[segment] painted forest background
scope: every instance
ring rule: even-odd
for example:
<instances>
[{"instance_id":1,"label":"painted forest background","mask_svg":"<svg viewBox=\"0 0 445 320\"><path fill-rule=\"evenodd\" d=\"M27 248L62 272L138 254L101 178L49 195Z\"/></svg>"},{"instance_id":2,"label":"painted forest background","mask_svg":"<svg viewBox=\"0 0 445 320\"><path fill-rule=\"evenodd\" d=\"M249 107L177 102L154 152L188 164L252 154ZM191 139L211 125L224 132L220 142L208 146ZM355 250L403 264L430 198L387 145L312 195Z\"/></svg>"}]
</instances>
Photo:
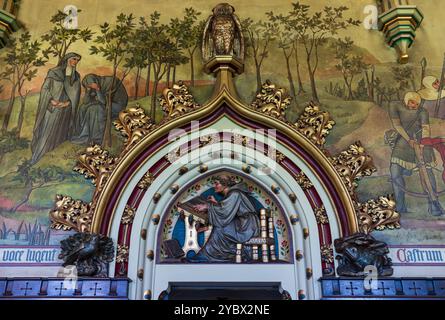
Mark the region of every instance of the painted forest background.
<instances>
[{"instance_id":1,"label":"painted forest background","mask_svg":"<svg viewBox=\"0 0 445 320\"><path fill-rule=\"evenodd\" d=\"M202 29L210 11L201 11L193 7L184 8L180 17L171 17L161 10L146 10L135 13L118 13L99 25L81 26L77 29L66 29L67 14L60 8L40 18L49 20L51 28L43 34L34 34L32 30L23 29L0 54L0 244L18 244L41 245L56 244L65 234L48 229L48 213L52 206L56 194L68 194L88 202L92 197L93 186L72 170L77 155L84 147L67 142L47 154L36 164L32 166L30 146L41 86L49 69L57 65L67 52L85 52L77 68L82 77L90 73L117 77L122 80L130 97L129 106L139 104L158 122L162 117L158 99L162 89L182 79L188 84L199 103L204 103L211 93L213 78L203 73L200 52ZM429 66L428 56L406 65L384 62L367 49L357 45L351 37L362 25L361 17L353 17L347 6L328 6L315 10L308 1L294 3L268 10L254 17L240 16L245 34L247 48L246 71L236 79L238 90L247 104L251 101L263 82L268 79L287 89L294 99L288 113L289 120L295 120L310 100L320 103L324 109L330 112L337 123L327 143L329 151L336 153L357 140L361 140L374 159L379 171L374 177L366 179L360 184L359 195L365 199L392 192L389 173L390 149L384 142L383 133L392 127L387 112L390 104L401 100L406 91L416 91L422 88L422 79L427 75L440 76L440 68ZM440 244L444 241L445 220L427 215L427 202L408 197L407 203L410 210L402 218L402 229L378 235L389 243ZM107 116L103 146L117 154L122 145L122 140L112 127L112 119ZM434 136L445 136L443 125L439 119L431 119ZM419 192L421 188L417 176L407 177L407 183ZM445 189L438 171L439 190ZM78 13L81 18L85 8L79 7Z\"/></svg>"}]
</instances>

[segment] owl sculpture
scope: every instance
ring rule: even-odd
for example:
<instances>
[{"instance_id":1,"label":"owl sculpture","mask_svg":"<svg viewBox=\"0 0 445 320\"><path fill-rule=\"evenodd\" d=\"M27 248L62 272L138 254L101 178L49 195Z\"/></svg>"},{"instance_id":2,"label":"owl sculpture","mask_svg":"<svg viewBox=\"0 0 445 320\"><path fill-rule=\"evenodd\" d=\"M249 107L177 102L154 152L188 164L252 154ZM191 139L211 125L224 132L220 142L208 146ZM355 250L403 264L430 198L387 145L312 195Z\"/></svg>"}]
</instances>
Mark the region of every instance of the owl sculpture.
<instances>
[{"instance_id":1,"label":"owl sculpture","mask_svg":"<svg viewBox=\"0 0 445 320\"><path fill-rule=\"evenodd\" d=\"M204 35L202 49L202 54L205 61L207 61L216 56L232 56L243 62L244 58L244 40L242 32L240 20L234 13L235 8L225 2L216 6L213 10L213 15L210 16L207 21L204 30Z\"/></svg>"}]
</instances>

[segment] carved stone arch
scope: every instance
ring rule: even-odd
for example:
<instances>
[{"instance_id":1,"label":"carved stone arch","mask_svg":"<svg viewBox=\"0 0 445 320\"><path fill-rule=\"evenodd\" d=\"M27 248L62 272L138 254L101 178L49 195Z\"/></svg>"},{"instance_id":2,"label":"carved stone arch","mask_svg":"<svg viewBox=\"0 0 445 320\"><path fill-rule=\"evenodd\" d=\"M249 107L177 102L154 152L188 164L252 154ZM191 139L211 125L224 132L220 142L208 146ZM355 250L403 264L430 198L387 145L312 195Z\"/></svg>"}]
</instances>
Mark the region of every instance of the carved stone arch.
<instances>
[{"instance_id":1,"label":"carved stone arch","mask_svg":"<svg viewBox=\"0 0 445 320\"><path fill-rule=\"evenodd\" d=\"M292 205L291 201L287 198L287 194L283 192L280 196L284 197L285 200L282 206L289 208L290 212L291 213L300 213L300 221L303 223L295 223L294 227L299 228L300 244L294 246L300 248L291 253L293 254L299 251L303 254L307 252L308 260L311 255L316 257L318 261L314 263L318 276L322 276L322 274L319 251L320 245L317 245L319 238L316 228L315 218L312 219L312 224L311 228L306 220L306 215L308 211L310 215L314 214L313 210L307 202L305 211L299 205L300 201L297 201L296 205ZM156 205L150 200L155 193L162 193L169 188L172 182L164 180L164 176L174 176L174 172L167 171L160 179L165 182L163 185L163 190L158 189L151 190L151 193L145 195L139 206L139 211L136 215L133 227L137 229L147 229L148 238L152 237L152 241L156 240L155 236L160 230L156 231L156 226L152 222L152 216L148 215L147 212L155 214L164 211L161 209L169 206L161 202L165 199L166 203L171 201L170 196L160 200L158 204ZM135 271L143 269L145 270L149 269L152 262L147 260L143 255L140 255L139 260L143 264L136 266L134 265L129 268L129 275L132 279L135 275ZM193 180L194 177L200 176L198 163L195 167L190 167L189 171L182 176L182 180L177 183L183 184L183 181L188 181ZM304 229L312 230L310 240L313 238L312 245L305 245L303 238ZM154 241L150 244L146 245L145 251L151 251L156 253ZM214 172L226 169L228 168L223 166L218 168L209 169L210 172ZM303 264L299 274L303 274L303 283L306 270ZM150 278L144 277L144 286L148 287L152 285L151 283L145 283L145 281L150 281ZM138 242L138 233L134 233L131 241ZM140 226L141 220L142 216L146 216L142 227ZM134 291L139 292L139 297L141 297L144 290L140 289ZM241 171L241 165L237 169L241 175L247 175ZM298 194L298 199L304 199L304 196L299 196L304 193L302 192ZM270 186L273 181L269 181L265 183ZM314 288L314 284L311 281L311 284ZM292 217L290 213L289 221ZM160 216L157 220L162 219ZM294 206L294 210L290 208ZM158 294L157 290L154 294ZM139 281L135 283L138 285ZM308 291L314 290L313 288Z\"/></svg>"}]
</instances>

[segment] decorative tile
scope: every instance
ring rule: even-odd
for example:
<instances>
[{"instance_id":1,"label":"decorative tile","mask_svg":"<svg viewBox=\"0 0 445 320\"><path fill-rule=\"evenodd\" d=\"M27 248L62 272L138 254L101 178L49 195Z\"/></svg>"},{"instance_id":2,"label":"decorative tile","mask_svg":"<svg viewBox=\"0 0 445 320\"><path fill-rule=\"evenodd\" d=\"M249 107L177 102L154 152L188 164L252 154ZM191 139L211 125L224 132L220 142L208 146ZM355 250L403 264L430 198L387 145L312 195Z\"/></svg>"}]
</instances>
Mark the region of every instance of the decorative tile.
<instances>
[{"instance_id":1,"label":"decorative tile","mask_svg":"<svg viewBox=\"0 0 445 320\"><path fill-rule=\"evenodd\" d=\"M108 296L110 292L110 285L111 285L110 281L104 281L99 279L97 280L87 281L83 281L82 288L82 296L85 297L101 297Z\"/></svg>"}]
</instances>

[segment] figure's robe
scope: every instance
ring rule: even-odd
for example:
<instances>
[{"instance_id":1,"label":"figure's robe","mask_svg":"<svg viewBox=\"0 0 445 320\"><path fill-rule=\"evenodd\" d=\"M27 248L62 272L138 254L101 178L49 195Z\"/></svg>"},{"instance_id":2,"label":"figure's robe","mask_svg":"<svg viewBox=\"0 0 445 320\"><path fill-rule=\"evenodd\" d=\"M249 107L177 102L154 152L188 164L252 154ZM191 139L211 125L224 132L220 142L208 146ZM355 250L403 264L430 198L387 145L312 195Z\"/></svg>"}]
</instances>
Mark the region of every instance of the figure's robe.
<instances>
[{"instance_id":1,"label":"figure's robe","mask_svg":"<svg viewBox=\"0 0 445 320\"><path fill-rule=\"evenodd\" d=\"M106 117L106 100L104 95L99 91L94 98L89 95L86 97L84 103L80 106L78 115L76 121L76 134L72 137L71 142L78 144L101 144L103 139L105 129Z\"/></svg>"},{"instance_id":2,"label":"figure's robe","mask_svg":"<svg viewBox=\"0 0 445 320\"><path fill-rule=\"evenodd\" d=\"M36 121L34 128L33 139L31 144L32 154L32 163L37 163L46 153L51 151L61 144L69 139L74 126L74 119L80 99L81 90L80 75L75 71L75 77L65 76L65 68L57 67L49 71L41 90ZM63 102L70 101L70 106L62 109L52 106L51 101L53 100Z\"/></svg>"},{"instance_id":3,"label":"figure's robe","mask_svg":"<svg viewBox=\"0 0 445 320\"><path fill-rule=\"evenodd\" d=\"M79 109L79 112L76 121L76 126L75 133L71 140L73 143L80 144L89 144L93 143L97 144L101 144L103 139L105 128L107 114L106 107L109 92L112 86L113 77L109 76L87 75L83 81L85 87L88 84L95 83L99 85L100 90L96 91L96 98L94 99L87 95L83 104ZM128 103L128 95L124 86L120 80L116 78L115 89L112 95L112 102L111 106L112 112L112 119L116 119L121 111L125 109Z\"/></svg>"},{"instance_id":4,"label":"figure's robe","mask_svg":"<svg viewBox=\"0 0 445 320\"><path fill-rule=\"evenodd\" d=\"M213 227L212 232L207 242L201 252L212 262L233 262L236 257L237 244L242 244L248 241L252 238L260 235L260 226L259 215L256 211L254 204L251 200L246 191L242 186L236 186L231 188L226 198L217 205L210 204L208 210L209 218L209 222ZM251 251L251 247L243 246L242 257L244 261L252 259Z\"/></svg>"}]
</instances>

